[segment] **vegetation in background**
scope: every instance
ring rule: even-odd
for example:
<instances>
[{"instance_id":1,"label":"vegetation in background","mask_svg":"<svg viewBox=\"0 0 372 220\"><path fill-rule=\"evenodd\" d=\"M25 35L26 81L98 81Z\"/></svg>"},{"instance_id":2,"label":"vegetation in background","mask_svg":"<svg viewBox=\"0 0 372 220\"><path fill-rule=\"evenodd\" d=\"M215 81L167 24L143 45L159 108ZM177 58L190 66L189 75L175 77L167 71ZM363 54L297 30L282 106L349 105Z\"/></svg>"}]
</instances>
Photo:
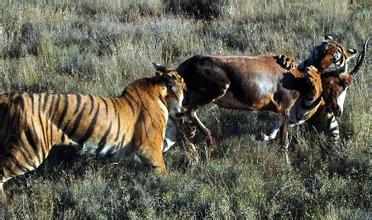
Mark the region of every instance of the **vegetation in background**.
<instances>
[{"instance_id":1,"label":"vegetation in background","mask_svg":"<svg viewBox=\"0 0 372 220\"><path fill-rule=\"evenodd\" d=\"M93 156L77 154L75 150L67 147L56 147L48 159L38 170L16 178L6 183L5 188L9 198L9 207L0 207L0 216L22 218L70 218L74 217L109 218L133 217L142 218L204 217L261 218L297 217L365 219L371 206L371 144L371 66L370 58L348 93L345 110L340 120L341 134L348 148L344 157L334 155L326 148L328 136L303 126L291 130L293 168L286 166L280 147L276 142L262 142L256 140L256 136L269 130L276 115L269 113L251 113L220 109L213 105L206 106L201 112L201 119L210 127L217 138L221 151L217 158L202 157L200 162L193 161L180 143L166 155L168 174L160 175L130 160L118 158L97 158ZM299 1L287 0L249 0L186 1L182 0L79 0L23 1L6 1L0 13L0 73L1 91L45 91L107 95L117 95L134 79L155 74L151 62L158 62L173 67L194 54L257 54L270 52L278 54L286 53L299 60L305 59L310 49L321 41L324 34L333 34L339 36L343 44L352 48L360 49L364 38L371 36L372 4L367 0L356 1L353 5L346 0ZM203 137L197 135L196 142L202 152L206 148ZM372 55L368 49L367 58Z\"/></svg>"}]
</instances>

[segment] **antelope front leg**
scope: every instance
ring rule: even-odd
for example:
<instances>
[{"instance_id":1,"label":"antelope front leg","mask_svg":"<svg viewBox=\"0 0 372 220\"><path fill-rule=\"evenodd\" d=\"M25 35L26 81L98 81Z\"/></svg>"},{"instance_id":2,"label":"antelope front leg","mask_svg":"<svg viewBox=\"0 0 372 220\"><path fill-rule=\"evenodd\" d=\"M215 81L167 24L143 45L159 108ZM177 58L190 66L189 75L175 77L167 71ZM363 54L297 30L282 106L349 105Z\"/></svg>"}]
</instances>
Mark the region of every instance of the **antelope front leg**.
<instances>
[{"instance_id":1,"label":"antelope front leg","mask_svg":"<svg viewBox=\"0 0 372 220\"><path fill-rule=\"evenodd\" d=\"M176 118L170 117L169 122L168 120L165 138L163 144L163 152L167 152L177 141L177 140L181 139L186 146L186 148L197 161L198 159L198 152L196 147L190 140L189 136L186 135L184 129L183 130L184 125L184 121L180 118Z\"/></svg>"},{"instance_id":2,"label":"antelope front leg","mask_svg":"<svg viewBox=\"0 0 372 220\"><path fill-rule=\"evenodd\" d=\"M207 140L207 144L210 149L216 149L217 147L213 138L211 132L201 121L196 114L196 110L189 110L188 113L189 116L191 121L195 123L197 126L203 133L206 136Z\"/></svg>"},{"instance_id":3,"label":"antelope front leg","mask_svg":"<svg viewBox=\"0 0 372 220\"><path fill-rule=\"evenodd\" d=\"M196 160L198 160L198 152L196 146L191 142L189 137L186 134L183 128L184 124L184 122L182 119L178 118L174 118L172 117L171 119L175 126L177 131L180 136L182 140L185 144L187 148L187 149Z\"/></svg>"},{"instance_id":4,"label":"antelope front leg","mask_svg":"<svg viewBox=\"0 0 372 220\"><path fill-rule=\"evenodd\" d=\"M283 121L280 131L281 129L281 145L282 145L284 149L285 159L287 164L290 165L291 163L289 157L288 146L289 148L288 131L288 126L289 116L290 110L285 110L284 114L283 115Z\"/></svg>"},{"instance_id":5,"label":"antelope front leg","mask_svg":"<svg viewBox=\"0 0 372 220\"><path fill-rule=\"evenodd\" d=\"M198 152L196 146L188 139L184 133L180 134L182 135L182 139L185 143L189 152L190 152L194 159L198 160Z\"/></svg>"}]
</instances>

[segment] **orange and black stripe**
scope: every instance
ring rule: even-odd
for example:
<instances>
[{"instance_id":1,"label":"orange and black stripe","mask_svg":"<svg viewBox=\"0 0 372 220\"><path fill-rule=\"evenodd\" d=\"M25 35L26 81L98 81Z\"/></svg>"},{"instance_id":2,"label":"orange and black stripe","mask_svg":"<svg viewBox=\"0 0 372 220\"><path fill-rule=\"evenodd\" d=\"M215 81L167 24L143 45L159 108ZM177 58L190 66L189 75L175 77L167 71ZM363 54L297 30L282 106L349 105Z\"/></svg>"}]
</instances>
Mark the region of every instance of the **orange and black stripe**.
<instances>
[{"instance_id":1,"label":"orange and black stripe","mask_svg":"<svg viewBox=\"0 0 372 220\"><path fill-rule=\"evenodd\" d=\"M164 94L164 88L167 82L162 77L157 75L156 77L140 79L128 86L120 97L106 97L76 94L30 93L12 93L0 95L0 137L4 137L0 141L0 184L12 177L35 169L46 159L53 145L77 145L83 150L102 155L112 153L121 149L130 153L136 149L140 149L139 153L147 152L139 157L146 157L150 163L164 171L165 167L162 155L162 147L168 115L164 110L163 104L167 108L168 98L183 97L184 82L180 76L178 83L182 84L180 93L175 95ZM171 93L175 92L171 89L167 89Z\"/></svg>"}]
</instances>

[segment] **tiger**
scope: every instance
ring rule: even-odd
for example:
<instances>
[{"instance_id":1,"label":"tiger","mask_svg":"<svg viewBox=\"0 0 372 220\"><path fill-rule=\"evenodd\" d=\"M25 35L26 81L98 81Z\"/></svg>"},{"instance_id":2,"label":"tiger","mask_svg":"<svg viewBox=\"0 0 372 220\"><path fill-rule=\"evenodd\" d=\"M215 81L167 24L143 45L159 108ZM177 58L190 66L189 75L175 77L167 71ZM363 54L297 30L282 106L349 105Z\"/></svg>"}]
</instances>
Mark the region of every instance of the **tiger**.
<instances>
[{"instance_id":1,"label":"tiger","mask_svg":"<svg viewBox=\"0 0 372 220\"><path fill-rule=\"evenodd\" d=\"M318 62L318 68L320 68L327 64L324 63L332 63L328 69L320 70L324 73L328 72L335 71L340 74L342 73L346 73L348 69L348 65L351 58L355 57L357 50L350 48L346 48L336 41L336 39L329 35L325 36L325 40L320 47L316 47L313 51L314 55L312 56L313 60L308 60L304 62L304 66L307 62L315 64ZM316 59L316 53L326 53L326 57L329 59L324 59L320 61Z\"/></svg>"},{"instance_id":2,"label":"tiger","mask_svg":"<svg viewBox=\"0 0 372 220\"><path fill-rule=\"evenodd\" d=\"M325 40L321 45L314 48L309 58L299 65L293 58L285 55L279 56L277 62L283 67L293 71L297 71L305 66L314 64L319 67L320 66L327 61L333 60L333 69L329 70L323 70L322 75L322 84L323 90L322 99L318 108L314 115L306 120L308 124L312 125L319 128L327 128L331 136L330 145L336 151L344 150L341 141L339 126L336 117L341 115L343 111L346 94L348 88L351 84L352 78L356 76L365 59L365 52L367 49L369 39L368 37L364 43L363 49L354 68L351 72L347 73L348 65L348 61L357 54L355 49L347 49L340 44L331 36L325 36ZM276 138L277 128L272 131L269 137L266 136L266 140ZM328 58L322 59L316 56L320 54L328 54ZM289 127L293 127L299 124L290 123ZM311 62L316 61L315 64Z\"/></svg>"},{"instance_id":3,"label":"tiger","mask_svg":"<svg viewBox=\"0 0 372 220\"><path fill-rule=\"evenodd\" d=\"M175 70L168 70L163 72L157 71L155 76L138 79L127 86L119 97L105 97L89 95L75 94L43 93L24 93L16 92L0 94L0 191L2 198L5 198L3 184L11 178L36 169L47 157L53 146L58 145L70 145L77 146L81 153L89 153L101 156L109 155L130 156L154 168L160 172L165 172L166 168L162 152L167 122L169 117L175 117L182 109L183 94L186 86L181 76Z\"/></svg>"}]
</instances>

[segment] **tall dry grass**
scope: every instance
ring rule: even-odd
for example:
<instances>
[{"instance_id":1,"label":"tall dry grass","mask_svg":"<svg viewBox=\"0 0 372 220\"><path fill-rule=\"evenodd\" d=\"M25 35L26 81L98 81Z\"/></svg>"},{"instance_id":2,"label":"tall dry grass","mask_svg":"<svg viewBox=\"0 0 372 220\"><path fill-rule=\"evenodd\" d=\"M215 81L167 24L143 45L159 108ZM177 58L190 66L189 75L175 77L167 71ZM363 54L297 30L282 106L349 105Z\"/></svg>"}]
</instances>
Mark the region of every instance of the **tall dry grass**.
<instances>
[{"instance_id":1,"label":"tall dry grass","mask_svg":"<svg viewBox=\"0 0 372 220\"><path fill-rule=\"evenodd\" d=\"M0 208L2 217L27 218L75 218L79 217L98 218L177 218L204 217L219 218L223 217L242 218L353 218L365 219L371 204L371 107L370 103L371 65L369 58L367 63L349 91L343 116L339 119L343 140L348 147L347 155L342 158L330 154L324 149L329 137L310 128L301 127L291 130L292 146L293 169L289 169L285 164L278 144L257 141L256 136L262 131L268 130L276 116L270 113L249 113L220 109L212 105L201 110L201 117L216 135L222 152L218 159L204 159L198 163L192 160L180 144L165 155L169 172L165 175L159 175L129 160L118 158L99 159L91 156L81 155L66 147L56 147L49 159L38 170L8 181L5 187L10 200L9 206ZM109 1L96 0L6 1L1 11L0 36L1 55L0 64L1 91L42 91L67 92L104 95L117 95L134 79L155 74L150 62L155 61L173 67L194 54L254 54L270 52L288 54L299 60L305 59L310 49L321 41L324 34L339 35L344 45L360 49L363 39L371 35L370 25L372 21L370 1L362 0L352 5L346 0L299 1L287 0L276 1L242 0L194 1L172 0ZM205 148L203 139L199 134L195 141L201 149ZM369 49L367 56L372 56Z\"/></svg>"}]
</instances>

